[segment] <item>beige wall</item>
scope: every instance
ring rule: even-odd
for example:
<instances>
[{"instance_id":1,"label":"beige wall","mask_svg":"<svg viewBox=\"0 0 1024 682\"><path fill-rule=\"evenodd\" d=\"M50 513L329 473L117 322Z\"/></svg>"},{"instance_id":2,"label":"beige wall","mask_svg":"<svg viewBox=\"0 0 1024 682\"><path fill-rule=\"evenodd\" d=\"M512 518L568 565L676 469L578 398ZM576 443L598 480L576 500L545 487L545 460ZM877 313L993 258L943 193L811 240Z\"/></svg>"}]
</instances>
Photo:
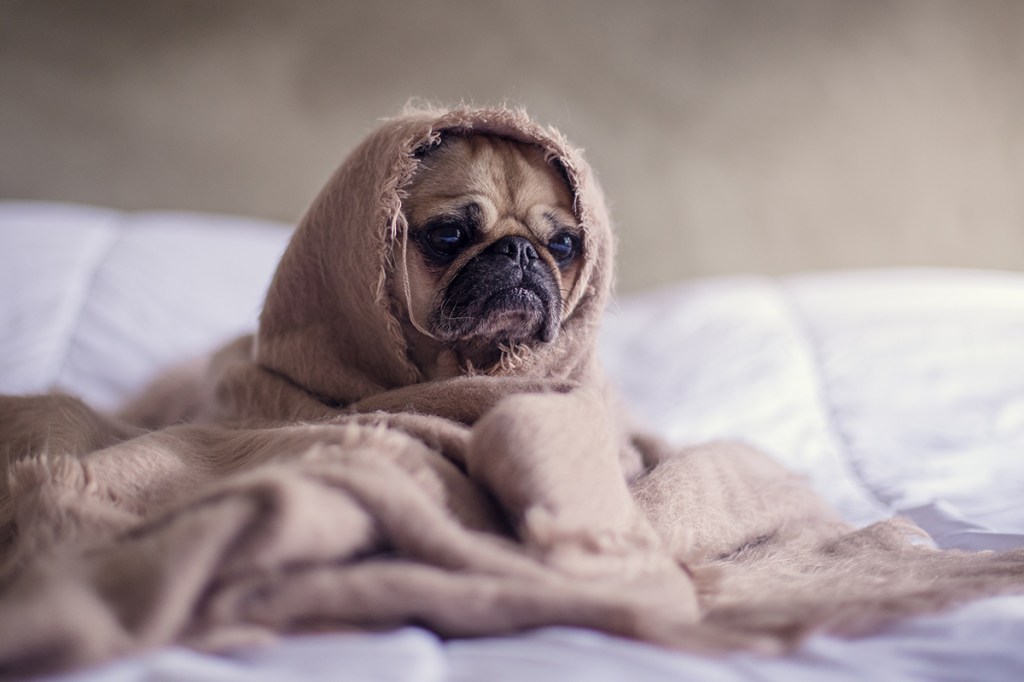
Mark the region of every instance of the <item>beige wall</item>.
<instances>
[{"instance_id":1,"label":"beige wall","mask_svg":"<svg viewBox=\"0 0 1024 682\"><path fill-rule=\"evenodd\" d=\"M1024 1L685 1L335 2L228 0L0 1L0 197L66 199L127 208L186 208L295 219L338 161L380 117L396 112L411 95L443 101L517 101L585 147L609 193L621 232L621 286L627 291L687 276L738 271L780 272L837 267L929 264L1024 269Z\"/></svg>"}]
</instances>

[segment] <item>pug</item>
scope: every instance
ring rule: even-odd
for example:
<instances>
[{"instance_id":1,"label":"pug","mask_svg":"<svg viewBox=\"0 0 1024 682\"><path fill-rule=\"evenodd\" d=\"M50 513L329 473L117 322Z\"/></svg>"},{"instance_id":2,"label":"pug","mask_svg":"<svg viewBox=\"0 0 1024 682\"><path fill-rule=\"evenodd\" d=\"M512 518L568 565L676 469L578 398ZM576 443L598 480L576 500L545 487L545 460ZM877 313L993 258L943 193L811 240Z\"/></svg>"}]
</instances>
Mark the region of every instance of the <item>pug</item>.
<instances>
[{"instance_id":1,"label":"pug","mask_svg":"<svg viewBox=\"0 0 1024 682\"><path fill-rule=\"evenodd\" d=\"M528 351L538 344L551 343L559 334L563 307L581 269L583 239L573 208L573 197L564 174L547 160L542 148L500 137L476 134L446 136L439 145L425 153L403 201L403 213L408 225L407 247L392 296L405 308L403 317L412 358L431 380L480 371L487 372L507 356Z\"/></svg>"}]
</instances>

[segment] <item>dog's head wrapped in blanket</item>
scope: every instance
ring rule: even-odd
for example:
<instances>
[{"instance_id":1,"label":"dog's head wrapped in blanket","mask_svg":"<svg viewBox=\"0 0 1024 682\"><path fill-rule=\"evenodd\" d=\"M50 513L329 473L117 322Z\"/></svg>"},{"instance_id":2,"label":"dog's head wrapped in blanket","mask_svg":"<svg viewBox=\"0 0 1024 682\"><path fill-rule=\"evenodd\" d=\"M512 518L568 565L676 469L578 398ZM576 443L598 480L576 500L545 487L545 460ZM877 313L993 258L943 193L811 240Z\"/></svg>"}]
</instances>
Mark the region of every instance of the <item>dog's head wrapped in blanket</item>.
<instances>
[{"instance_id":1,"label":"dog's head wrapped in blanket","mask_svg":"<svg viewBox=\"0 0 1024 682\"><path fill-rule=\"evenodd\" d=\"M587 166L559 135L506 108L451 110L419 111L385 122L342 164L301 223L273 281L256 339L244 337L216 354L203 372L203 387L187 381L161 385L125 418L151 426L146 432L100 415L62 395L1 399L0 430L9 477L0 497L0 670L12 673L74 665L173 641L219 650L273 633L329 627L380 628L415 622L448 636L502 633L545 624L578 625L685 649L780 648L816 627L850 633L976 595L1019 588L1024 580L1024 554L943 553L910 543L908 525L891 521L854 532L801 483L755 450L721 443L682 451L631 430L606 390L595 355L598 325L611 283L613 240L601 195ZM580 251L555 310L550 302L527 343L509 345L489 364L422 350L436 330L417 319L410 269L412 223L404 208L420 169L446 136L484 135L525 144L565 182ZM190 422L159 428L153 400Z\"/></svg>"},{"instance_id":2,"label":"dog's head wrapped in blanket","mask_svg":"<svg viewBox=\"0 0 1024 682\"><path fill-rule=\"evenodd\" d=\"M588 166L556 131L543 128L518 111L503 109L460 109L452 111L419 111L387 122L371 134L349 157L324 188L300 224L281 263L267 297L255 349L258 364L329 404L346 407L374 395L426 381L438 368L418 366L409 350L410 327L404 298L409 258L416 247L410 244L409 224L402 202L420 165L446 137L475 134L501 137L536 146L570 187L582 242L580 269L560 311L557 339L537 345L494 368L478 367L484 373L540 381L551 380L584 384L596 381L596 333L612 280L613 240L602 196Z\"/></svg>"}]
</instances>

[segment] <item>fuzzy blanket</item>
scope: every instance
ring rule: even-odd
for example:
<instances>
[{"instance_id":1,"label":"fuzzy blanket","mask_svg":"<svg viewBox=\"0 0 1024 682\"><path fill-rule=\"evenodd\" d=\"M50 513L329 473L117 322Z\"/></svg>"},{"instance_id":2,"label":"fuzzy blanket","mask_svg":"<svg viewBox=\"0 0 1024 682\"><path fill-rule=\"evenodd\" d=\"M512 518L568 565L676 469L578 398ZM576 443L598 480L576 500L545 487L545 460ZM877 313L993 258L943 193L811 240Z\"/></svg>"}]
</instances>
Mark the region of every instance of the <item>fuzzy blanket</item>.
<instances>
[{"instance_id":1,"label":"fuzzy blanket","mask_svg":"<svg viewBox=\"0 0 1024 682\"><path fill-rule=\"evenodd\" d=\"M1024 588L1024 553L937 552L911 523L895 520L857 530L847 526L799 480L763 455L741 445L721 443L680 451L633 429L602 377L595 350L599 322L611 285L613 238L603 199L589 168L559 134L505 108L413 112L382 124L342 165L305 215L274 277L256 336L239 339L205 362L164 378L118 418L98 414L74 398L57 395L0 399L0 455L8 474L0 483L0 674L16 675L71 667L174 641L213 651L251 643L276 633L331 628L385 628L415 622L449 637L503 633L546 624L577 625L692 651L781 651L815 628L856 635L890 621L978 596ZM427 383L407 352L400 301L392 300L390 281L404 269L407 240L401 200L422 152L448 132L498 134L540 146L569 179L584 234L584 262L555 341L507 358L492 372Z\"/></svg>"}]
</instances>

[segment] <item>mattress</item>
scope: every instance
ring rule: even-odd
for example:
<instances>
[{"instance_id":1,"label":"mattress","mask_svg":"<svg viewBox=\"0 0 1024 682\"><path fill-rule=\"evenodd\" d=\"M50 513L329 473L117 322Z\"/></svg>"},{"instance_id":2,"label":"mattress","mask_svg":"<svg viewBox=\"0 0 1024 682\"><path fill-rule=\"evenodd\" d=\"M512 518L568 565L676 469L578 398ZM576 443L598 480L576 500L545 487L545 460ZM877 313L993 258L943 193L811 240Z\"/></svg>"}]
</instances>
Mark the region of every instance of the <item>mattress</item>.
<instances>
[{"instance_id":1,"label":"mattress","mask_svg":"<svg viewBox=\"0 0 1024 682\"><path fill-rule=\"evenodd\" d=\"M715 439L742 439L766 451L803 476L852 523L861 524L899 514L918 522L942 548L1005 549L1024 546L1024 275L1006 272L906 269L806 274L775 278L745 276L697 280L616 301L603 328L602 353L609 374L640 421L680 446ZM65 204L0 201L0 393L30 393L58 389L78 395L99 408L114 409L162 369L205 352L255 325L263 294L290 232L279 224L235 217L171 212L129 213ZM584 630L555 627L504 637L444 641L415 626L384 633L338 633L284 637L267 645L217 657L172 646L53 680L408 680L430 682L482 680L840 680L857 679L1020 680L1024 672L1024 596L985 599L944 614L901 622L871 636L852 640L815 635L789 656L767 659L746 654L715 658L673 652Z\"/></svg>"}]
</instances>

